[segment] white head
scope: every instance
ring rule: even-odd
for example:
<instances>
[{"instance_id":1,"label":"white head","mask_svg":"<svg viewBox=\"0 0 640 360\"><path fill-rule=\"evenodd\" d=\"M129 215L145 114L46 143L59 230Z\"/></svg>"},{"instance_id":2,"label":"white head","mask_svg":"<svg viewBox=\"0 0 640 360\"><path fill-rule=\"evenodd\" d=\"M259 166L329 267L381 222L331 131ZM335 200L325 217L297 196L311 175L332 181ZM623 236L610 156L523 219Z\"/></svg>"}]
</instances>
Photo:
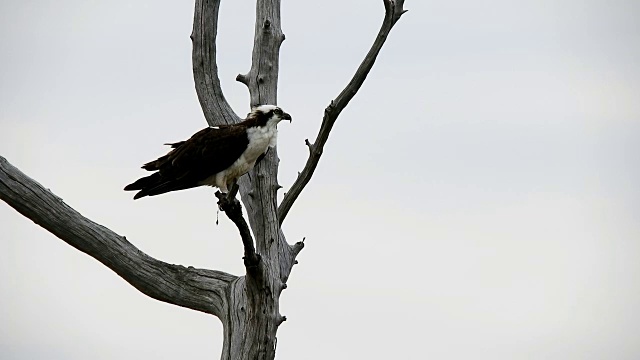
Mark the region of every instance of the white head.
<instances>
[{"instance_id":1,"label":"white head","mask_svg":"<svg viewBox=\"0 0 640 360\"><path fill-rule=\"evenodd\" d=\"M254 117L258 120L258 126L273 126L277 125L280 121L285 120L292 120L291 116L280 108L274 105L261 105L253 109L250 115Z\"/></svg>"}]
</instances>

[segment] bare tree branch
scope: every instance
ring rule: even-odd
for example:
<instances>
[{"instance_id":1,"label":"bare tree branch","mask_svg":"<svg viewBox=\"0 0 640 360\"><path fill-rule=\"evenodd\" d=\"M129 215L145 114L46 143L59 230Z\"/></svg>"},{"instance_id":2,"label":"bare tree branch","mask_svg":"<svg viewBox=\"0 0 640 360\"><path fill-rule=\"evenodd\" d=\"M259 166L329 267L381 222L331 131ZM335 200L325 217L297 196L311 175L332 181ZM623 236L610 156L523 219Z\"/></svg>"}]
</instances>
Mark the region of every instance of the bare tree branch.
<instances>
[{"instance_id":1,"label":"bare tree branch","mask_svg":"<svg viewBox=\"0 0 640 360\"><path fill-rule=\"evenodd\" d=\"M169 264L150 257L128 242L126 238L84 217L46 189L0 157L0 198L22 214L72 246L101 262L143 293L155 299L215 315L220 319L224 330L222 359L274 359L277 329L287 318L280 313L279 297L285 288L297 256L304 247L304 239L292 245L287 244L281 225L289 210L312 176L334 123L341 112L362 85L391 29L403 13L403 0L383 0L386 10L383 24L371 49L347 86L326 109L321 128L314 143L306 142L311 154L303 171L278 208L277 192L281 187L277 181L279 159L275 149L268 152L265 159L239 180L241 197L248 217L245 221L240 203L236 198L237 186L226 196L218 195L220 207L236 225L242 238L245 255L246 276L237 277L223 272ZM194 22L191 37L193 44L192 60L195 86L202 109L209 125L238 123L240 119L225 99L221 88L216 59L216 42L220 0L195 0ZM237 80L248 86L251 107L261 104L277 104L277 91L280 47L285 38L281 28L280 8L281 0L256 0L256 25L251 69L244 75L238 75Z\"/></svg>"},{"instance_id":2,"label":"bare tree branch","mask_svg":"<svg viewBox=\"0 0 640 360\"><path fill-rule=\"evenodd\" d=\"M226 315L227 301L230 284L238 277L219 271L214 271L165 263L147 255L133 245L124 237L86 218L70 207L54 194L10 164L5 158L0 156L0 198L23 215L70 245L96 259L114 271L126 281L145 294L155 299L221 317Z\"/></svg>"},{"instance_id":3,"label":"bare tree branch","mask_svg":"<svg viewBox=\"0 0 640 360\"><path fill-rule=\"evenodd\" d=\"M252 236L249 227L242 214L242 208L239 201L235 198L238 188L237 184L235 184L230 194L225 195L219 191L214 194L219 200L218 204L221 210L227 214L227 215L238 228L241 236L244 248L244 262L248 272L256 269L257 266L260 260L260 255L256 254L253 237Z\"/></svg>"},{"instance_id":4,"label":"bare tree branch","mask_svg":"<svg viewBox=\"0 0 640 360\"><path fill-rule=\"evenodd\" d=\"M372 67L381 49L387 38L389 33L402 14L406 12L403 8L404 0L383 0L385 7L385 16L378 34L371 48L367 54L351 80L338 96L325 110L320 130L314 143L310 143L308 139L304 141L311 152L303 170L285 196L278 208L278 220L281 225L290 209L311 178L316 168L322 154L324 146L329 136L331 130L340 113L344 109L360 88Z\"/></svg>"},{"instance_id":5,"label":"bare tree branch","mask_svg":"<svg viewBox=\"0 0 640 360\"><path fill-rule=\"evenodd\" d=\"M194 80L197 93L205 118L210 126L217 125L224 123L231 124L239 122L240 118L233 110L224 97L221 87L216 60L216 41L220 0L196 0L195 5L193 29L191 39L193 44L192 57Z\"/></svg>"}]
</instances>

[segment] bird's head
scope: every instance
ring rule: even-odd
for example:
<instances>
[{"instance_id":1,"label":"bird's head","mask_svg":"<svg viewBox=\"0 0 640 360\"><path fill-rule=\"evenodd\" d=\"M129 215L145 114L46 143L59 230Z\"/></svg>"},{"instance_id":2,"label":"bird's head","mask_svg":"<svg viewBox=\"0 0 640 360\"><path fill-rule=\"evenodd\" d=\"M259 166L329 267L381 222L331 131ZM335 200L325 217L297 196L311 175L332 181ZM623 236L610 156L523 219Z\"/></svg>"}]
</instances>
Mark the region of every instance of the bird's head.
<instances>
[{"instance_id":1,"label":"bird's head","mask_svg":"<svg viewBox=\"0 0 640 360\"><path fill-rule=\"evenodd\" d=\"M255 117L259 126L276 126L280 121L285 120L289 120L291 123L292 119L291 116L280 108L274 105L261 105L254 108L249 117Z\"/></svg>"}]
</instances>

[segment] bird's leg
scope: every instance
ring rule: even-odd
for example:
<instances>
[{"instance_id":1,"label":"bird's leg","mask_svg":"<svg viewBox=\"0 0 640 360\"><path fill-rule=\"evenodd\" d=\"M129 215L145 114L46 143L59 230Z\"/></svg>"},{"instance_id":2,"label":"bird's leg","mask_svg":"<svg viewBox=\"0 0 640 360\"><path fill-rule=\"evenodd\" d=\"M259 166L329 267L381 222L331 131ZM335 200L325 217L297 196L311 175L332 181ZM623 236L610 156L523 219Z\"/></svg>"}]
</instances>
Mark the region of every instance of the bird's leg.
<instances>
[{"instance_id":1,"label":"bird's leg","mask_svg":"<svg viewBox=\"0 0 640 360\"><path fill-rule=\"evenodd\" d=\"M214 194L218 199L218 204L219 210L224 212L228 215L230 219L234 220L233 219L238 217L242 217L242 212L240 202L234 197L228 196L232 193L226 194L219 191Z\"/></svg>"},{"instance_id":2,"label":"bird's leg","mask_svg":"<svg viewBox=\"0 0 640 360\"><path fill-rule=\"evenodd\" d=\"M224 211L233 211L236 207L240 208L239 202L236 198L239 188L239 186L236 181L229 186L232 189L229 191L223 191L227 189L220 191L216 191L215 195L219 200L218 202L219 210Z\"/></svg>"},{"instance_id":3,"label":"bird's leg","mask_svg":"<svg viewBox=\"0 0 640 360\"><path fill-rule=\"evenodd\" d=\"M230 199L235 199L236 196L239 190L239 186L236 180L231 184L230 189L230 190L227 195Z\"/></svg>"}]
</instances>

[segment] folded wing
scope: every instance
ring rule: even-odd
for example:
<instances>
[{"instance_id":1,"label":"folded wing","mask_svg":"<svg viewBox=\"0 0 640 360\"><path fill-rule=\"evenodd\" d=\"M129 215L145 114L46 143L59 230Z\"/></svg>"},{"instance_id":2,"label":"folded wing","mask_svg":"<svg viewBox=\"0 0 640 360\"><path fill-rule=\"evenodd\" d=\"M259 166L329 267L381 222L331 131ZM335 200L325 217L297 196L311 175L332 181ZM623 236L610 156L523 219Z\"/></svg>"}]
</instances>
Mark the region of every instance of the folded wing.
<instances>
[{"instance_id":1,"label":"folded wing","mask_svg":"<svg viewBox=\"0 0 640 360\"><path fill-rule=\"evenodd\" d=\"M170 144L173 149L167 154L142 166L146 170L155 172L150 175L139 179L135 182L126 186L124 190L139 190L134 199L200 186L200 182L228 168L240 157L247 147L249 142L245 126L239 125L233 126L222 126L206 128L196 133L188 140Z\"/></svg>"}]
</instances>

